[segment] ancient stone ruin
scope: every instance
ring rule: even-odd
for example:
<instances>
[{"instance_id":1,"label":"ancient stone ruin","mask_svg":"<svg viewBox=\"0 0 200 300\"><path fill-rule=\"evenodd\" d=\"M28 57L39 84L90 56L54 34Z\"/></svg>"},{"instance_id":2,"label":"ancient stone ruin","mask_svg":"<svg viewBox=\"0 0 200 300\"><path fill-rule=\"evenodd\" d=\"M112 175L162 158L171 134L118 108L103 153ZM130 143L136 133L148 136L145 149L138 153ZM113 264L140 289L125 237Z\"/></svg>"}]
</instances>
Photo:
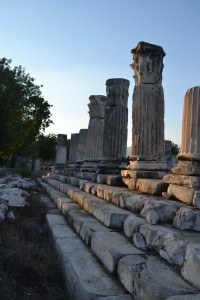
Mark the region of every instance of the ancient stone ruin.
<instances>
[{"instance_id":1,"label":"ancient stone ruin","mask_svg":"<svg viewBox=\"0 0 200 300\"><path fill-rule=\"evenodd\" d=\"M66 167L67 159L67 135L63 134L58 134L58 139L57 144L56 155L55 159L54 172L62 171L62 173L63 173Z\"/></svg>"},{"instance_id":2,"label":"ancient stone ruin","mask_svg":"<svg viewBox=\"0 0 200 300\"><path fill-rule=\"evenodd\" d=\"M182 134L181 151L178 157L179 162L176 167L171 170L173 174L169 174L164 177L165 182L169 183L168 194L172 196L181 201L190 205L192 204L200 208L200 130L199 132L200 126L200 86L194 87L187 90L184 100L184 106L182 124Z\"/></svg>"},{"instance_id":3,"label":"ancient stone ruin","mask_svg":"<svg viewBox=\"0 0 200 300\"><path fill-rule=\"evenodd\" d=\"M126 171L122 171L123 179L130 189L136 189L144 191L142 187L144 182L141 181L141 178L160 179L166 174L167 166L166 162L163 158L164 152L164 94L162 84L163 58L165 53L162 47L143 42L141 42L130 52L132 53L134 62L131 66L134 71L135 86L134 88L132 108L132 142L131 161ZM154 181L147 181L151 184L158 184ZM146 180L144 184L148 184Z\"/></svg>"},{"instance_id":4,"label":"ancient stone ruin","mask_svg":"<svg viewBox=\"0 0 200 300\"><path fill-rule=\"evenodd\" d=\"M127 125L127 106L129 81L121 78L106 80L106 96L98 95L90 95L89 112L90 117L88 129L81 129L78 134L72 134L68 161L64 176L61 169L38 180L63 215L56 213L47 215L47 222L63 271L66 288L70 299L77 300L99 299L142 300L195 300L200 299L200 192L200 87L194 87L187 91L184 104L181 151L178 157L179 162L172 170L172 175L166 163L166 157L170 156L170 143L166 142L164 147L164 97L162 81L163 60L165 53L162 47L141 41L132 51L134 62L131 66L134 70L135 86L133 96L132 154L128 166L124 160L126 153Z\"/></svg>"},{"instance_id":5,"label":"ancient stone ruin","mask_svg":"<svg viewBox=\"0 0 200 300\"><path fill-rule=\"evenodd\" d=\"M105 110L107 99L105 96L99 95L92 95L89 97L89 101L90 101L88 105L89 109L89 114L90 118L88 128L88 132L86 145L86 149L85 160L90 160L88 161L94 160L98 161L102 159L103 140L104 126Z\"/></svg>"}]
</instances>

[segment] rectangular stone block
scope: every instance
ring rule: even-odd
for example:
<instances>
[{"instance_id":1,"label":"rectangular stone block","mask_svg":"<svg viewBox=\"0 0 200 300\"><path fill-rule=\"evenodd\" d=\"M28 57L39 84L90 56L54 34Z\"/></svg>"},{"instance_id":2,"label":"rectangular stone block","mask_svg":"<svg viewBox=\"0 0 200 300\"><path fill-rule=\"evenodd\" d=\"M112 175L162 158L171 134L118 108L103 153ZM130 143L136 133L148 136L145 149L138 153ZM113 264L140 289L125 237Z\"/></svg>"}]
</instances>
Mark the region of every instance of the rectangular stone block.
<instances>
[{"instance_id":1,"label":"rectangular stone block","mask_svg":"<svg viewBox=\"0 0 200 300\"><path fill-rule=\"evenodd\" d=\"M175 185L174 184L170 184L168 188L167 193L171 195L175 198L189 205L191 205L193 203L193 199L194 193L195 192L194 188L187 187Z\"/></svg>"},{"instance_id":2,"label":"rectangular stone block","mask_svg":"<svg viewBox=\"0 0 200 300\"><path fill-rule=\"evenodd\" d=\"M178 295L192 294L198 293L198 290L187 282L172 268L164 262L157 258L152 256L132 255L127 256L123 257L119 260L118 265L117 272L120 280L128 291L137 299L141 299L156 300L166 299L171 296Z\"/></svg>"},{"instance_id":3,"label":"rectangular stone block","mask_svg":"<svg viewBox=\"0 0 200 300\"><path fill-rule=\"evenodd\" d=\"M67 292L70 299L83 300L91 300L100 297L112 295L112 296L116 295L117 296L126 294L126 291L118 284L106 273L101 265L97 261L84 244L77 236L73 238L57 238L55 242L55 247L58 254L59 260L63 270L64 277L64 281Z\"/></svg>"},{"instance_id":4,"label":"rectangular stone block","mask_svg":"<svg viewBox=\"0 0 200 300\"><path fill-rule=\"evenodd\" d=\"M180 161L176 167L172 169L172 171L174 174L181 175L200 175L200 164L199 162L189 161Z\"/></svg>"},{"instance_id":5,"label":"rectangular stone block","mask_svg":"<svg viewBox=\"0 0 200 300\"><path fill-rule=\"evenodd\" d=\"M121 173L122 176L128 178L133 178L137 179L141 178L152 179L162 179L163 177L166 173L167 172L157 171L142 171L126 170L122 170Z\"/></svg>"},{"instance_id":6,"label":"rectangular stone block","mask_svg":"<svg viewBox=\"0 0 200 300\"><path fill-rule=\"evenodd\" d=\"M91 239L93 234L97 232L110 232L113 230L109 229L99 222L99 221L95 219L93 220L88 220L84 222L83 223L81 227L80 234L81 238L85 241L86 245L91 245Z\"/></svg>"},{"instance_id":7,"label":"rectangular stone block","mask_svg":"<svg viewBox=\"0 0 200 300\"><path fill-rule=\"evenodd\" d=\"M157 195L161 196L162 194L162 192L166 192L168 187L168 184L164 182L160 179L138 179L136 186L136 189L143 193L153 195Z\"/></svg>"},{"instance_id":8,"label":"rectangular stone block","mask_svg":"<svg viewBox=\"0 0 200 300\"><path fill-rule=\"evenodd\" d=\"M172 184L188 187L195 188L200 188L200 177L194 176L178 175L172 174L168 174L164 176L163 181L167 183Z\"/></svg>"},{"instance_id":9,"label":"rectangular stone block","mask_svg":"<svg viewBox=\"0 0 200 300\"><path fill-rule=\"evenodd\" d=\"M107 232L109 233L103 232L97 232L92 235L91 244L91 248L93 252L94 252L101 262L110 273L115 273L117 264L119 259L123 256L133 254L131 255L137 254L137 255L141 254L141 255L145 253L140 250L139 250L127 241L127 239L122 236L118 233L114 232Z\"/></svg>"}]
</instances>

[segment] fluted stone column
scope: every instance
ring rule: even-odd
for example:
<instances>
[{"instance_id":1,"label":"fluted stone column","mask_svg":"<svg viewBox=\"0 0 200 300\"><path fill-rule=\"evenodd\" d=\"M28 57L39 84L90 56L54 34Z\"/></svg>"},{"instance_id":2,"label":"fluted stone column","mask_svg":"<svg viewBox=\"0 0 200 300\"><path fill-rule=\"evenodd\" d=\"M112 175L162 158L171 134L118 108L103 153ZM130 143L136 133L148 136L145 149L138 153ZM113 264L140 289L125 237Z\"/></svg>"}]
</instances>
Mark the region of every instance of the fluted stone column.
<instances>
[{"instance_id":1,"label":"fluted stone column","mask_svg":"<svg viewBox=\"0 0 200 300\"><path fill-rule=\"evenodd\" d=\"M56 151L55 163L54 170L64 170L67 162L67 135L63 134L58 134L57 148Z\"/></svg>"},{"instance_id":2,"label":"fluted stone column","mask_svg":"<svg viewBox=\"0 0 200 300\"><path fill-rule=\"evenodd\" d=\"M194 87L187 90L184 100L184 107L182 125L182 136L181 151L178 157L179 160L188 161L195 161L199 162L200 160L200 87L199 86L195 87Z\"/></svg>"},{"instance_id":3,"label":"fluted stone column","mask_svg":"<svg viewBox=\"0 0 200 300\"><path fill-rule=\"evenodd\" d=\"M164 154L164 96L162 84L163 56L164 58L165 53L161 46L149 44L141 41L132 51L134 63L131 65L134 71L135 86L133 96L132 119L132 151L131 155L133 160L157 160Z\"/></svg>"},{"instance_id":4,"label":"fluted stone column","mask_svg":"<svg viewBox=\"0 0 200 300\"><path fill-rule=\"evenodd\" d=\"M70 150L69 153L69 162L75 162L77 158L78 143L79 141L79 133L74 133L76 134L71 134Z\"/></svg>"},{"instance_id":5,"label":"fluted stone column","mask_svg":"<svg viewBox=\"0 0 200 300\"><path fill-rule=\"evenodd\" d=\"M104 128L104 124L105 108L107 99L105 96L99 95L92 95L89 97L89 101L90 101L88 105L90 118L88 127L87 138L86 150L85 159L88 160L98 160L102 158L103 140Z\"/></svg>"},{"instance_id":6,"label":"fluted stone column","mask_svg":"<svg viewBox=\"0 0 200 300\"><path fill-rule=\"evenodd\" d=\"M182 136L181 149L180 154L176 157L178 157L179 162L176 167L172 169L173 174L166 175L164 178L164 182L170 183L168 190L168 193L181 201L191 205L192 204L200 208L200 86L196 86L187 90L184 100L184 105L182 123Z\"/></svg>"},{"instance_id":7,"label":"fluted stone column","mask_svg":"<svg viewBox=\"0 0 200 300\"><path fill-rule=\"evenodd\" d=\"M165 175L168 168L167 164L163 157L164 157L164 94L162 84L163 58L165 53L162 47L144 42L139 42L135 49L131 50L134 62L131 66L134 71L135 84L132 102L132 145L130 163L126 170L122 171L123 181L131 189L146 193L161 194L161 190L166 192L166 185L159 181ZM159 188L162 185L163 189Z\"/></svg>"},{"instance_id":8,"label":"fluted stone column","mask_svg":"<svg viewBox=\"0 0 200 300\"><path fill-rule=\"evenodd\" d=\"M104 160L120 160L126 157L127 139L128 110L127 106L128 98L128 91L130 82L128 80L119 78L109 79L106 82L107 104L105 112L104 127L103 155Z\"/></svg>"},{"instance_id":9,"label":"fluted stone column","mask_svg":"<svg viewBox=\"0 0 200 300\"><path fill-rule=\"evenodd\" d=\"M77 151L77 158L76 162L82 162L85 156L86 152L87 135L88 130L86 129L80 129L79 134L79 139Z\"/></svg>"}]
</instances>

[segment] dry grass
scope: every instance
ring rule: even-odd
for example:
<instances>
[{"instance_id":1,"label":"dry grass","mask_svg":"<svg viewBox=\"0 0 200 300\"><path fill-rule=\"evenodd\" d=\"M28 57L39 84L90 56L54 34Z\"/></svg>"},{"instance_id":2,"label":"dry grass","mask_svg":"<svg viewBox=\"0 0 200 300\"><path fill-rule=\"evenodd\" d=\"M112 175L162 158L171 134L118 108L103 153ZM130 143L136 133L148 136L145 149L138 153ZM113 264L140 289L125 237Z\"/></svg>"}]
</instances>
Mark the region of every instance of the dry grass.
<instances>
[{"instance_id":1,"label":"dry grass","mask_svg":"<svg viewBox=\"0 0 200 300\"><path fill-rule=\"evenodd\" d=\"M48 236L47 228L45 226L45 215L47 210L45 204L41 204L38 196L32 196L29 200L30 205L28 207L15 209L14 213L16 217L15 221L11 223L5 222L0 225L0 300L40 300L44 299L53 300L66 300L62 279L62 275L58 267L58 263L53 251L53 248Z\"/></svg>"}]
</instances>

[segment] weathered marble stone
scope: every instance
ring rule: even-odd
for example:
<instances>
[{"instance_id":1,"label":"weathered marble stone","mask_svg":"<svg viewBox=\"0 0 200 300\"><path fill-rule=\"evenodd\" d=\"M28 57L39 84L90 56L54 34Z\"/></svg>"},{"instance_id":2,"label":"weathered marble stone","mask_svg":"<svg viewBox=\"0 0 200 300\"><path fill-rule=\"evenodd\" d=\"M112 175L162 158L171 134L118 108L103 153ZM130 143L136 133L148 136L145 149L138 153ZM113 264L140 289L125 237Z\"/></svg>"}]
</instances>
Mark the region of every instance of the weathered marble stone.
<instances>
[{"instance_id":1,"label":"weathered marble stone","mask_svg":"<svg viewBox=\"0 0 200 300\"><path fill-rule=\"evenodd\" d=\"M146 202L144 206L140 213L140 214L144 219L145 217L146 222L150 224L165 223L172 223L175 216L181 205L177 204L174 201L174 205L172 202L157 201L154 202Z\"/></svg>"},{"instance_id":2,"label":"weathered marble stone","mask_svg":"<svg viewBox=\"0 0 200 300\"><path fill-rule=\"evenodd\" d=\"M168 174L164 176L163 180L164 182L173 184L178 185L194 188L200 188L200 177L195 176L177 175L172 174Z\"/></svg>"},{"instance_id":3,"label":"weathered marble stone","mask_svg":"<svg viewBox=\"0 0 200 300\"><path fill-rule=\"evenodd\" d=\"M170 263L182 266L184 262L186 251L188 244L196 243L200 243L200 238L199 233L185 231L181 231L169 226L153 225L146 224L141 226L139 231L144 238L148 246L158 252L161 257Z\"/></svg>"},{"instance_id":4,"label":"weathered marble stone","mask_svg":"<svg viewBox=\"0 0 200 300\"><path fill-rule=\"evenodd\" d=\"M63 134L58 134L58 139L56 153L55 163L56 165L63 164L65 165L67 161L67 135Z\"/></svg>"},{"instance_id":5,"label":"weathered marble stone","mask_svg":"<svg viewBox=\"0 0 200 300\"><path fill-rule=\"evenodd\" d=\"M105 112L104 127L103 152L103 158L110 160L120 160L126 156L127 136L128 112L127 104L128 100L128 91L130 82L128 80L119 78L109 79L106 82L107 104Z\"/></svg>"},{"instance_id":6,"label":"weathered marble stone","mask_svg":"<svg viewBox=\"0 0 200 300\"><path fill-rule=\"evenodd\" d=\"M133 243L135 246L136 247L141 250L143 251L147 251L148 249L148 247L143 237L140 233L135 233L133 237Z\"/></svg>"},{"instance_id":7,"label":"weathered marble stone","mask_svg":"<svg viewBox=\"0 0 200 300\"><path fill-rule=\"evenodd\" d=\"M90 103L88 104L89 110L90 119L89 121L87 137L86 150L86 160L94 159L98 160L102 158L103 139L104 131L104 123L105 111L107 99L105 96L99 95L92 95L89 97Z\"/></svg>"},{"instance_id":8,"label":"weathered marble stone","mask_svg":"<svg viewBox=\"0 0 200 300\"><path fill-rule=\"evenodd\" d=\"M192 210L192 209L185 207L181 207L183 208L180 208L175 217L173 221L173 226L180 229L185 230L189 230L200 231L200 212L196 210Z\"/></svg>"},{"instance_id":9,"label":"weathered marble stone","mask_svg":"<svg viewBox=\"0 0 200 300\"><path fill-rule=\"evenodd\" d=\"M132 255L136 254L134 255L144 254L144 253L136 248L130 243L123 236L116 232L95 232L92 237L91 242L91 248L92 250L96 255L105 267L110 273L114 273L116 270L117 264L119 259L124 256L132 254Z\"/></svg>"},{"instance_id":10,"label":"weathered marble stone","mask_svg":"<svg viewBox=\"0 0 200 300\"><path fill-rule=\"evenodd\" d=\"M137 180L136 178L129 178L123 177L122 180L124 183L128 188L128 189L132 190L136 190L136 186Z\"/></svg>"},{"instance_id":11,"label":"weathered marble stone","mask_svg":"<svg viewBox=\"0 0 200 300\"><path fill-rule=\"evenodd\" d=\"M131 255L127 255L119 260L118 264L118 268L117 272L120 280L128 291L137 299L141 299L156 300L166 299L171 296L176 295L182 295L190 293L198 293L198 290L191 285L187 282L174 270L158 258L153 256Z\"/></svg>"},{"instance_id":12,"label":"weathered marble stone","mask_svg":"<svg viewBox=\"0 0 200 300\"><path fill-rule=\"evenodd\" d=\"M160 179L138 179L136 186L136 189L143 193L147 194L156 195L162 195L162 192L166 192L168 187L168 184L164 182Z\"/></svg>"},{"instance_id":13,"label":"weathered marble stone","mask_svg":"<svg viewBox=\"0 0 200 300\"><path fill-rule=\"evenodd\" d=\"M158 171L151 171L143 170L145 171L138 170L140 171L134 170L129 169L127 170L122 170L121 173L122 176L128 178L132 178L137 179L141 178L152 179L162 179L166 172ZM166 169L166 164L165 167Z\"/></svg>"},{"instance_id":14,"label":"weathered marble stone","mask_svg":"<svg viewBox=\"0 0 200 300\"><path fill-rule=\"evenodd\" d=\"M200 289L200 278L199 274L200 268L200 244L191 244L187 247L184 265L181 271L183 277L189 282L199 289Z\"/></svg>"},{"instance_id":15,"label":"weathered marble stone","mask_svg":"<svg viewBox=\"0 0 200 300\"><path fill-rule=\"evenodd\" d=\"M144 42L139 42L135 49L131 49L131 53L133 56L134 63L131 65L134 70L134 77L136 85L141 84L161 84L162 82L163 61L163 57L166 55L162 47L148 43Z\"/></svg>"},{"instance_id":16,"label":"weathered marble stone","mask_svg":"<svg viewBox=\"0 0 200 300\"><path fill-rule=\"evenodd\" d=\"M177 185L173 184L169 184L169 186L167 190L167 193L171 195L175 198L187 204L192 204L193 200L194 192L195 192L194 188L193 188L182 186Z\"/></svg>"},{"instance_id":17,"label":"weathered marble stone","mask_svg":"<svg viewBox=\"0 0 200 300\"><path fill-rule=\"evenodd\" d=\"M124 222L124 231L125 235L129 237L133 237L134 234L138 232L139 232L140 227L145 224L146 224L146 222L143 218L136 216L138 215L132 214L129 216L128 216Z\"/></svg>"},{"instance_id":18,"label":"weathered marble stone","mask_svg":"<svg viewBox=\"0 0 200 300\"><path fill-rule=\"evenodd\" d=\"M195 176L200 175L200 163L195 161L179 161L177 165L177 166L172 169L172 172L177 175L193 175Z\"/></svg>"},{"instance_id":19,"label":"weathered marble stone","mask_svg":"<svg viewBox=\"0 0 200 300\"><path fill-rule=\"evenodd\" d=\"M131 156L133 160L158 160L164 154L164 95L162 85L163 58L165 54L162 47L144 42L140 42L132 51L134 63L131 65L134 71L135 86L133 96L132 121L133 122L132 133L132 149Z\"/></svg>"},{"instance_id":20,"label":"weathered marble stone","mask_svg":"<svg viewBox=\"0 0 200 300\"><path fill-rule=\"evenodd\" d=\"M87 135L88 130L86 129L80 129L79 134L79 138L77 152L77 162L79 161L83 161L83 160L85 157L86 151Z\"/></svg>"},{"instance_id":21,"label":"weathered marble stone","mask_svg":"<svg viewBox=\"0 0 200 300\"><path fill-rule=\"evenodd\" d=\"M200 190L196 191L195 192L193 198L193 205L199 208L200 208Z\"/></svg>"},{"instance_id":22,"label":"weathered marble stone","mask_svg":"<svg viewBox=\"0 0 200 300\"><path fill-rule=\"evenodd\" d=\"M78 143L79 141L79 133L74 133L76 134L71 134L70 150L69 153L69 161L71 162L75 162L77 158Z\"/></svg>"}]
</instances>

